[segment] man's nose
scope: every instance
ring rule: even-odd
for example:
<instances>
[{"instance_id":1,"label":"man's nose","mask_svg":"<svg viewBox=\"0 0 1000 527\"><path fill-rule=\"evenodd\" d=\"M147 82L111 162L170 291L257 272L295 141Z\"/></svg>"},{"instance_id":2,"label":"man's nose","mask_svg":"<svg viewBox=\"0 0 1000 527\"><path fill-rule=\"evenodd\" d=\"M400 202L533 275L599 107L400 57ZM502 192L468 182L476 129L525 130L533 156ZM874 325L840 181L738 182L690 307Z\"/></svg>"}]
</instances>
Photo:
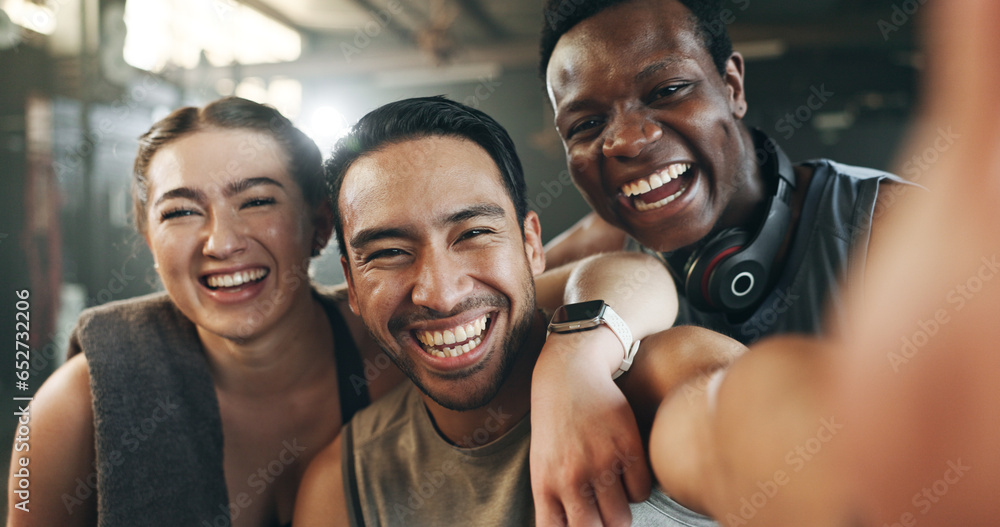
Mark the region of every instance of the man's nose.
<instances>
[{"instance_id":1,"label":"man's nose","mask_svg":"<svg viewBox=\"0 0 1000 527\"><path fill-rule=\"evenodd\" d=\"M421 306L440 313L450 313L460 302L471 294L473 289L473 280L461 266L461 260L454 255L435 253L422 255L418 262L418 274L412 290L412 300L415 305Z\"/></svg>"},{"instance_id":2,"label":"man's nose","mask_svg":"<svg viewBox=\"0 0 1000 527\"><path fill-rule=\"evenodd\" d=\"M663 131L660 125L641 112L632 111L623 112L612 118L608 125L602 151L606 157L634 158L641 154L646 147L660 139L663 135Z\"/></svg>"}]
</instances>

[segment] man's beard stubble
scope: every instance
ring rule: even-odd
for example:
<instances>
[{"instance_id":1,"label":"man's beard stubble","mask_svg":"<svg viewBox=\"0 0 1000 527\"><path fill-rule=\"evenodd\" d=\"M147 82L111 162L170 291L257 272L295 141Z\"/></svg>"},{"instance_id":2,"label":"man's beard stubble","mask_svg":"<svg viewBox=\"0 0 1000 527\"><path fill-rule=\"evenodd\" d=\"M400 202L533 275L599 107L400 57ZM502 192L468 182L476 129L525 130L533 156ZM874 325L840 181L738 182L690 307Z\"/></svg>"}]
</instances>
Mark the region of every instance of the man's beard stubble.
<instances>
[{"instance_id":1,"label":"man's beard stubble","mask_svg":"<svg viewBox=\"0 0 1000 527\"><path fill-rule=\"evenodd\" d=\"M400 351L403 347L402 336L398 338L395 347L390 346L367 326L369 333L382 350L411 381L425 394L442 407L456 411L467 411L483 407L493 399L509 376L517 360L522 354L527 335L531 327L534 314L535 298L534 283L530 278L527 287L529 291L528 300L522 312L511 316L511 329L503 339L502 345L491 353L502 352L499 366L486 383L476 392L466 399L454 399L445 394L431 392L421 380L410 357ZM419 320L433 320L450 317L462 312L486 306L495 307L501 311L510 310L510 301L504 296L497 294L489 294L466 299L448 314L439 314L422 307L417 311L391 318L387 324L390 334L399 334L399 329ZM487 357L471 368L440 377L456 383L480 372L491 362L490 357Z\"/></svg>"}]
</instances>

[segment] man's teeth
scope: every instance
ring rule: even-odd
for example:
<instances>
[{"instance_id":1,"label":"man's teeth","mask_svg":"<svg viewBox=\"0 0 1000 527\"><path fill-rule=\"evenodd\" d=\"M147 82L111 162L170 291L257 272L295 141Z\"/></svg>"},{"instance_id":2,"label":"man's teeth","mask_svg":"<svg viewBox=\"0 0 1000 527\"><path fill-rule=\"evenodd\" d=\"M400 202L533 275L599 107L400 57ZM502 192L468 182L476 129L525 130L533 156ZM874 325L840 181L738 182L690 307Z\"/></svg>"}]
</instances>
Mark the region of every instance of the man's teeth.
<instances>
[{"instance_id":1,"label":"man's teeth","mask_svg":"<svg viewBox=\"0 0 1000 527\"><path fill-rule=\"evenodd\" d=\"M653 203L648 204L638 199L633 200L634 205L638 211L643 212L660 208L666 205L674 200L682 194L687 189L687 185L685 185L675 193L665 198Z\"/></svg>"},{"instance_id":2,"label":"man's teeth","mask_svg":"<svg viewBox=\"0 0 1000 527\"><path fill-rule=\"evenodd\" d=\"M434 356L442 358L447 357L456 357L476 348L482 342L482 334L485 330L490 316L487 314L470 323L441 331L417 331L416 336L428 353Z\"/></svg>"},{"instance_id":3,"label":"man's teeth","mask_svg":"<svg viewBox=\"0 0 1000 527\"><path fill-rule=\"evenodd\" d=\"M690 169L691 164L673 164L647 177L630 182L621 187L622 193L630 197L647 193L662 186L672 180L677 178Z\"/></svg>"},{"instance_id":4,"label":"man's teeth","mask_svg":"<svg viewBox=\"0 0 1000 527\"><path fill-rule=\"evenodd\" d=\"M212 288L227 287L236 287L246 283L259 280L264 277L268 272L264 269L255 269L253 270L245 271L222 275L215 275L209 276L206 280L207 285Z\"/></svg>"},{"instance_id":5,"label":"man's teeth","mask_svg":"<svg viewBox=\"0 0 1000 527\"><path fill-rule=\"evenodd\" d=\"M477 337L472 340L464 344L451 347L432 347L426 348L427 353L440 358L453 357L457 357L476 348L482 341L481 337Z\"/></svg>"}]
</instances>

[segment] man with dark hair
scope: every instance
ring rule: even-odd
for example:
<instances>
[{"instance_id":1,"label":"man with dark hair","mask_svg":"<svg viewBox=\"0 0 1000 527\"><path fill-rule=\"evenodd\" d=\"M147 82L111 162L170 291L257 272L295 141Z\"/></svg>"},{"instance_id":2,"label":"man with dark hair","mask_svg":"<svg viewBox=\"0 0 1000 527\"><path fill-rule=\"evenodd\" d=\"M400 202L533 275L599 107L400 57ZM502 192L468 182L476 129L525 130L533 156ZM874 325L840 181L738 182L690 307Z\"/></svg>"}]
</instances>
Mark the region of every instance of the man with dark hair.
<instances>
[{"instance_id":1,"label":"man with dark hair","mask_svg":"<svg viewBox=\"0 0 1000 527\"><path fill-rule=\"evenodd\" d=\"M485 114L440 96L407 99L378 108L361 120L347 137L340 141L331 158L326 161L324 167L331 190L336 233L341 255L347 254L340 221L341 213L337 197L347 169L360 158L385 146L427 136L438 135L462 138L472 141L488 153L498 168L505 188L515 206L515 216L519 224L523 222L527 212L526 185L522 166L513 142L505 128Z\"/></svg>"},{"instance_id":2,"label":"man with dark hair","mask_svg":"<svg viewBox=\"0 0 1000 527\"><path fill-rule=\"evenodd\" d=\"M933 3L926 8L928 65L922 113L899 160L904 161L935 143L943 126L963 130L963 139L942 155L925 191L906 194L878 223L879 237L867 244L869 265L852 269L845 298L851 318L823 339L781 335L758 343L726 369L692 386L679 387L661 407L650 441L650 456L660 484L683 504L703 510L728 526L943 526L993 525L1000 516L1000 505L992 498L1000 481L1000 457L996 449L1000 404L996 375L1000 368L999 339L1000 281L991 279L1000 271L997 202L1000 197L1000 106L994 93L1000 73L982 66L1000 45L1000 3L990 0Z\"/></svg>"},{"instance_id":3,"label":"man with dark hair","mask_svg":"<svg viewBox=\"0 0 1000 527\"><path fill-rule=\"evenodd\" d=\"M542 36L541 64L572 177L601 221L590 217L546 249L552 266L581 255L621 248L627 243L660 255L673 271L682 297L678 323L691 323L719 331L747 344L769 334L820 332L825 309L840 310L835 291L850 266L865 266L865 249L872 230L871 217L882 186L895 178L887 173L821 160L792 165L772 140L741 122L747 110L743 82L745 61L733 51L722 18L722 0L549 0Z\"/></svg>"},{"instance_id":4,"label":"man with dark hair","mask_svg":"<svg viewBox=\"0 0 1000 527\"><path fill-rule=\"evenodd\" d=\"M867 266L869 242L878 237L879 222L873 222L874 211L897 197L885 188L903 186L890 174L820 159L793 165L770 137L745 125L744 59L730 48L720 0L548 0L541 40L541 67L572 178L594 212L546 246L548 263L554 266L590 254L627 247L657 255L671 271L680 295L676 324L692 324L718 331L748 345L767 335L792 333L819 334L827 324L840 325L845 317L839 286ZM566 367L569 360L546 354L539 362L537 371L560 372L576 382L533 384L533 399L543 397L551 404L532 404L532 421L548 424L532 436L532 451L551 452L555 444L562 446L566 456L532 460L533 489L541 515L548 509L590 507L590 517L607 508L624 508L625 503L611 503L621 495L643 494L623 479L624 493L599 495L596 508L580 500L579 485L594 478L611 459L608 434L576 434L613 415L607 402L618 390L602 370L590 375L585 362ZM569 417L559 407L567 401L586 401L610 411ZM565 437L584 437L589 444L566 446ZM593 470L567 471L565 467L579 467L587 461Z\"/></svg>"},{"instance_id":5,"label":"man with dark hair","mask_svg":"<svg viewBox=\"0 0 1000 527\"><path fill-rule=\"evenodd\" d=\"M295 526L328 525L529 525L535 516L528 475L529 408L532 371L546 336L547 315L537 308L533 277L545 269L538 218L533 211L517 217L524 204L524 183L512 144L500 125L481 112L444 99L424 98L391 103L365 116L339 145L326 167L334 192L337 228L351 309L361 317L376 342L412 381L356 415L334 443L317 456L304 477L295 512ZM679 328L645 337L631 372L621 377L622 389L647 427L658 404L676 384L726 364L743 349L736 341L700 328ZM682 507L658 491L630 511L636 525L712 525L711 520ZM663 270L656 261L642 254L612 255L627 269ZM607 475L612 481L646 460L623 453ZM670 288L642 282L643 294L669 296ZM616 305L625 320L640 308L633 299ZM592 275L597 259L588 259L573 272ZM622 516L607 518L610 525L628 524L629 510ZM579 334L554 333L552 338L575 340ZM592 492L605 492L599 479ZM620 284L608 282L609 292Z\"/></svg>"},{"instance_id":6,"label":"man with dark hair","mask_svg":"<svg viewBox=\"0 0 1000 527\"><path fill-rule=\"evenodd\" d=\"M562 35L584 20L590 18L607 8L627 0L548 0L544 8L546 23L541 30L540 56L540 73L543 79L547 77L547 66L553 51ZM731 41L725 26L723 0L679 0L689 11L698 36L702 41L704 49L708 51L715 66L721 75L725 74L727 63L733 51Z\"/></svg>"}]
</instances>

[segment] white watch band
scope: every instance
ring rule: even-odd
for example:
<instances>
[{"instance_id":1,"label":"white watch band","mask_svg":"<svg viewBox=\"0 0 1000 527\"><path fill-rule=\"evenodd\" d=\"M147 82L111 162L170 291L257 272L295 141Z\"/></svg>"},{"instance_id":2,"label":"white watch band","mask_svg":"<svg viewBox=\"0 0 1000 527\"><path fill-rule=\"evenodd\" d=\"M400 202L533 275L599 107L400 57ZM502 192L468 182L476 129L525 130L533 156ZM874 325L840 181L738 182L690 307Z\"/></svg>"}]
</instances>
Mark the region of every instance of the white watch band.
<instances>
[{"instance_id":1,"label":"white watch band","mask_svg":"<svg viewBox=\"0 0 1000 527\"><path fill-rule=\"evenodd\" d=\"M642 339L634 341L628 350L621 364L616 372L611 376L613 381L629 370L638 351Z\"/></svg>"},{"instance_id":2,"label":"white watch band","mask_svg":"<svg viewBox=\"0 0 1000 527\"><path fill-rule=\"evenodd\" d=\"M602 319L603 323L607 325L612 330L622 343L624 351L624 356L628 356L629 351L632 344L633 339L631 331L625 322L609 305L605 304L605 308Z\"/></svg>"}]
</instances>

